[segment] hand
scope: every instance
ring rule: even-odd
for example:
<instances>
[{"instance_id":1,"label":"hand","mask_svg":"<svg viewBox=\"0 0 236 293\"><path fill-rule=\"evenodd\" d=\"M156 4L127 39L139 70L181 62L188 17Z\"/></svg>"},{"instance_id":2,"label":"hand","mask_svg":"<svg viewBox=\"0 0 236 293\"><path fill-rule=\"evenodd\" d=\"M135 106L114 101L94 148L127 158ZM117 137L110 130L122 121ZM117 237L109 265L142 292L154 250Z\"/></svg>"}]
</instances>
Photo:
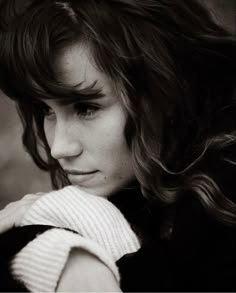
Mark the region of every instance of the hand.
<instances>
[{"instance_id":1,"label":"hand","mask_svg":"<svg viewBox=\"0 0 236 293\"><path fill-rule=\"evenodd\" d=\"M26 195L21 199L17 201L9 203L4 209L0 211L0 233L2 233L14 227L16 227L20 225L21 220L26 212L31 206L40 196L44 194L45 193L39 192L41 193L32 194L28 194Z\"/></svg>"},{"instance_id":2,"label":"hand","mask_svg":"<svg viewBox=\"0 0 236 293\"><path fill-rule=\"evenodd\" d=\"M74 248L71 252L68 260L63 272L56 291L65 292L121 292L119 285L117 281L109 268L95 256L84 250L79 248Z\"/></svg>"}]
</instances>

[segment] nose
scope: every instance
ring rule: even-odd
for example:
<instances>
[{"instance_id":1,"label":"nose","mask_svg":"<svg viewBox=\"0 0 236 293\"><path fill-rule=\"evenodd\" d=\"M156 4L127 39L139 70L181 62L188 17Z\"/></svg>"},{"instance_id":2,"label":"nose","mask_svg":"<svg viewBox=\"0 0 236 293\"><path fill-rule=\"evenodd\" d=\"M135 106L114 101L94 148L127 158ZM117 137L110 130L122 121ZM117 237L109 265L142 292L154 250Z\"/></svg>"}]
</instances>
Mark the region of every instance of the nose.
<instances>
[{"instance_id":1,"label":"nose","mask_svg":"<svg viewBox=\"0 0 236 293\"><path fill-rule=\"evenodd\" d=\"M73 129L70 126L62 123L63 124L57 124L55 128L54 136L53 141L51 145L51 155L54 159L58 160L63 159L76 157L81 155L83 151L83 148L78 136L78 132Z\"/></svg>"}]
</instances>

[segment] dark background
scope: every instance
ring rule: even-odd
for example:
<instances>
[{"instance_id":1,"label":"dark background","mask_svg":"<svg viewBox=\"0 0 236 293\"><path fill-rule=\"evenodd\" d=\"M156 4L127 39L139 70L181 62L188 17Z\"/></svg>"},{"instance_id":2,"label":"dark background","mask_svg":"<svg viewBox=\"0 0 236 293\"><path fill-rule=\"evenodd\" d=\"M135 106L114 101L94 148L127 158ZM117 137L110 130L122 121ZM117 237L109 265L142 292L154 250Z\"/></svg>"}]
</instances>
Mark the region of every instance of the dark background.
<instances>
[{"instance_id":1,"label":"dark background","mask_svg":"<svg viewBox=\"0 0 236 293\"><path fill-rule=\"evenodd\" d=\"M42 191L46 191L51 189L51 187L47 173L41 171L36 167L34 165L30 157L23 149L21 142L22 128L14 106L14 103L7 98L0 92L0 209L6 205L10 201L20 199L24 194ZM235 34L235 18L236 4L235 0L204 0L211 10L218 22L222 23L230 29ZM180 0L172 0L176 2Z\"/></svg>"}]
</instances>

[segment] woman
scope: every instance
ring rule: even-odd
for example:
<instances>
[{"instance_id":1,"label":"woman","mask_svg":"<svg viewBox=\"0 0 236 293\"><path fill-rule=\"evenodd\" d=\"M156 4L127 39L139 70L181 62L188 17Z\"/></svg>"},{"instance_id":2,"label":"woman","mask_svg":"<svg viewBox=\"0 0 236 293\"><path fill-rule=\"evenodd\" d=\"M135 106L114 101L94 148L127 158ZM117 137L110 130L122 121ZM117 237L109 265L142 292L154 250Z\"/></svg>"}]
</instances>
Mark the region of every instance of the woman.
<instances>
[{"instance_id":1,"label":"woman","mask_svg":"<svg viewBox=\"0 0 236 293\"><path fill-rule=\"evenodd\" d=\"M2 270L12 285L12 277L26 284L30 273L20 266L12 265L9 273L6 268L9 264L9 254L19 261L31 254L27 249L31 243L37 243L36 248L43 247L43 236L47 244L52 238L49 233L54 226L72 230L90 241L65 257L53 282L54 290L141 291L235 291L236 254L235 249L236 240L235 165L236 160L235 133L235 40L226 30L215 23L205 8L196 0L171 1L167 0L126 1L122 0L102 0L72 1L35 0L18 9L8 0L2 7L2 18L0 60L0 80L2 90L17 103L24 127L23 143L35 162L41 169L49 171L54 188L59 190L42 196L32 195L2 211L2 231L9 229L12 224L24 227L11 230L2 235L1 243L9 243L24 233L25 239L7 254ZM63 211L59 208L74 203L78 197L81 201L76 207L89 213L89 207L97 207L97 199L107 212L109 220L105 228L91 231L83 230L83 219L75 220L72 225L65 224ZM103 212L95 208L91 228L99 218L101 223L106 222ZM73 242L73 232L60 228L60 233ZM100 276L93 271L87 275L86 262L102 272ZM128 236L122 248L122 253L117 253L124 230ZM109 225L111 217L119 222L120 226L113 235L113 226ZM101 287L99 279L104 273L107 278L107 288ZM60 222L51 217L55 210ZM114 238L118 246L110 250ZM41 152L40 145L44 148L46 156ZM42 237L34 239L39 232ZM88 284L92 277L94 285ZM85 205L80 206L85 197ZM103 236L98 237L96 230Z\"/></svg>"}]
</instances>

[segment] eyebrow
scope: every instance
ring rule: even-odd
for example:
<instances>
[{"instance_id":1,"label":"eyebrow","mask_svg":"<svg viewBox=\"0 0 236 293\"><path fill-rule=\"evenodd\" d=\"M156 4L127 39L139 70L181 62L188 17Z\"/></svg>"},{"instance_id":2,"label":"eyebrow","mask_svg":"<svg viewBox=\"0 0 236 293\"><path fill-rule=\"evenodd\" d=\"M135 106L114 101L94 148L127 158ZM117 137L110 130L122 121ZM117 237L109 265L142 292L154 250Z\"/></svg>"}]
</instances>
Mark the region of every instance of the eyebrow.
<instances>
[{"instance_id":1,"label":"eyebrow","mask_svg":"<svg viewBox=\"0 0 236 293\"><path fill-rule=\"evenodd\" d=\"M106 96L105 95L102 90L101 88L95 88L96 84L97 84L97 80L91 84L85 87L82 87L83 82L77 84L71 88L70 89L68 93L62 98L58 98L58 103L62 105L68 105L81 102L81 103L86 102L93 100L97 100L102 98Z\"/></svg>"}]
</instances>

